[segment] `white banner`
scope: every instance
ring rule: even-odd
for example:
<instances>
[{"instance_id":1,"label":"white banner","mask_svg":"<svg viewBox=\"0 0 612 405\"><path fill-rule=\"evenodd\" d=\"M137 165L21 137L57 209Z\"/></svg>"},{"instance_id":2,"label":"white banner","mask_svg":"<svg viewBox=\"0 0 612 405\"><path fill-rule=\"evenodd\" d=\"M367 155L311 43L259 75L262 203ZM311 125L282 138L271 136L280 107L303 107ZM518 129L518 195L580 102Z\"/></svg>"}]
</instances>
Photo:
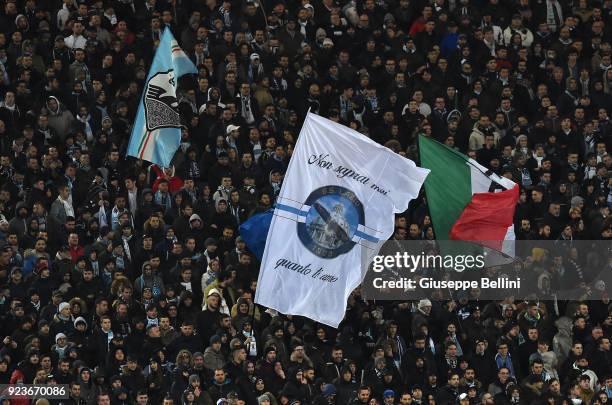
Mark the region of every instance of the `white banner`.
<instances>
[{"instance_id":1,"label":"white banner","mask_svg":"<svg viewBox=\"0 0 612 405\"><path fill-rule=\"evenodd\" d=\"M302 315L336 328L343 319L349 294L360 283L365 270L382 245L394 232L394 214L404 212L412 199L416 198L429 170L417 167L414 162L391 151L350 128L313 114L309 113L304 123L277 201L264 252L255 301L260 304L285 314Z\"/></svg>"}]
</instances>

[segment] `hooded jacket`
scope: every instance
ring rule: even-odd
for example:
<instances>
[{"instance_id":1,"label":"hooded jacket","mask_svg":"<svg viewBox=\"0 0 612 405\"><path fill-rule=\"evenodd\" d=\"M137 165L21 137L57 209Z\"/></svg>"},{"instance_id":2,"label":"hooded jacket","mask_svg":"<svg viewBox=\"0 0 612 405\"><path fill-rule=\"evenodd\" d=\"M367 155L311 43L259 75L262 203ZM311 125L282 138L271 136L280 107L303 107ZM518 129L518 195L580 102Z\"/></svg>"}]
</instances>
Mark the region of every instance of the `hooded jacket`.
<instances>
[{"instance_id":1,"label":"hooded jacket","mask_svg":"<svg viewBox=\"0 0 612 405\"><path fill-rule=\"evenodd\" d=\"M26 203L21 201L16 204L15 213L15 217L9 221L9 230L13 232L17 233L20 240L22 239L25 234L27 230L27 219L29 216L30 211ZM27 212L25 217L20 217L19 212L21 208L26 208Z\"/></svg>"},{"instance_id":2,"label":"hooded jacket","mask_svg":"<svg viewBox=\"0 0 612 405\"><path fill-rule=\"evenodd\" d=\"M73 115L69 110L65 109L58 99L54 96L50 96L46 104L46 107L49 115L48 116L49 127L53 128L58 135L62 143L64 142L66 137L71 130L75 119ZM50 99L54 99L57 103L58 106L56 110L51 109L49 103Z\"/></svg>"},{"instance_id":3,"label":"hooded jacket","mask_svg":"<svg viewBox=\"0 0 612 405\"><path fill-rule=\"evenodd\" d=\"M221 352L215 352L211 347L207 347L203 355L204 359L204 364L207 369L214 372L215 369L223 368L226 362L224 357Z\"/></svg>"}]
</instances>

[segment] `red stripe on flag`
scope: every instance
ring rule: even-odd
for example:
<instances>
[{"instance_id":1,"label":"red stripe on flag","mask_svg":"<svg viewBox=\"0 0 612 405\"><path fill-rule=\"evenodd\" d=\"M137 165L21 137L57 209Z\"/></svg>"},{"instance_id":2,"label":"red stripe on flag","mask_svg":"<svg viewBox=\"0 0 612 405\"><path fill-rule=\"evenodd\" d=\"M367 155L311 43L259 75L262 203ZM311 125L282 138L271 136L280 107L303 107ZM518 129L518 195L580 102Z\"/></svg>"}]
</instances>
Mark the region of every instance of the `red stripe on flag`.
<instances>
[{"instance_id":1,"label":"red stripe on flag","mask_svg":"<svg viewBox=\"0 0 612 405\"><path fill-rule=\"evenodd\" d=\"M150 139L150 135L152 134L152 131L148 131L145 136L145 141L140 152L140 158L143 159L144 152Z\"/></svg>"},{"instance_id":2,"label":"red stripe on flag","mask_svg":"<svg viewBox=\"0 0 612 405\"><path fill-rule=\"evenodd\" d=\"M459 218L455 223L452 228L449 235L450 239L457 240L499 242L500 246L506 234L508 227L512 225L515 209L519 196L519 187L515 186L514 188L496 193L492 192L480 193L474 194L470 202L464 209ZM490 246L496 248L498 246Z\"/></svg>"}]
</instances>

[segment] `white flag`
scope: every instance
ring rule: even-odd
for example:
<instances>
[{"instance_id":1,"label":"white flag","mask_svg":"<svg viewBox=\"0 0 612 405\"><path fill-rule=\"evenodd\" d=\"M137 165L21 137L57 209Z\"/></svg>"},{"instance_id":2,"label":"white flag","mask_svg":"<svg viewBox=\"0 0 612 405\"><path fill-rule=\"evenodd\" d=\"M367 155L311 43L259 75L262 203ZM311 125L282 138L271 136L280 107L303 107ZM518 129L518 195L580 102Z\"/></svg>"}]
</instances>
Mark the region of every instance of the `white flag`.
<instances>
[{"instance_id":1,"label":"white flag","mask_svg":"<svg viewBox=\"0 0 612 405\"><path fill-rule=\"evenodd\" d=\"M286 314L305 316L336 328L343 319L349 294L361 281L365 270L384 242L392 235L394 228L394 214L404 212L412 199L416 198L429 170L417 167L414 162L397 154L349 128L309 112L304 123L278 198L265 247L255 300L259 304Z\"/></svg>"}]
</instances>

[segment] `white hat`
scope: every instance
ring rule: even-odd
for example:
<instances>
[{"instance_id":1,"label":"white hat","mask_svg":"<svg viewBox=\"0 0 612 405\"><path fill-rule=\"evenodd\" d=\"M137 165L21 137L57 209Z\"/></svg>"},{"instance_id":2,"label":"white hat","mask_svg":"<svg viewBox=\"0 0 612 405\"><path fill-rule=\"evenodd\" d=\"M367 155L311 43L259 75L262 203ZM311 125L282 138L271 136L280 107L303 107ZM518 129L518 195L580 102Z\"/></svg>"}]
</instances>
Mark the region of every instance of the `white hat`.
<instances>
[{"instance_id":1,"label":"white hat","mask_svg":"<svg viewBox=\"0 0 612 405\"><path fill-rule=\"evenodd\" d=\"M84 317L80 316L74 320L74 326L77 327L75 326L79 323L84 323L87 328L87 322Z\"/></svg>"},{"instance_id":2,"label":"white hat","mask_svg":"<svg viewBox=\"0 0 612 405\"><path fill-rule=\"evenodd\" d=\"M56 334L55 338L55 342L57 343L59 339L64 338L66 338L66 335L65 334L60 332L61 333Z\"/></svg>"},{"instance_id":3,"label":"white hat","mask_svg":"<svg viewBox=\"0 0 612 405\"><path fill-rule=\"evenodd\" d=\"M329 38L325 38L322 43L323 46L328 45L334 46L332 45L334 45L333 41Z\"/></svg>"},{"instance_id":4,"label":"white hat","mask_svg":"<svg viewBox=\"0 0 612 405\"><path fill-rule=\"evenodd\" d=\"M240 126L230 124L226 129L226 134L229 134L234 131L240 129Z\"/></svg>"},{"instance_id":5,"label":"white hat","mask_svg":"<svg viewBox=\"0 0 612 405\"><path fill-rule=\"evenodd\" d=\"M60 313L64 308L70 308L70 304L66 302L63 302L59 304L58 309Z\"/></svg>"},{"instance_id":6,"label":"white hat","mask_svg":"<svg viewBox=\"0 0 612 405\"><path fill-rule=\"evenodd\" d=\"M418 307L419 309L424 307L427 306L431 307L432 305L431 301L428 299L421 299L418 303Z\"/></svg>"}]
</instances>

